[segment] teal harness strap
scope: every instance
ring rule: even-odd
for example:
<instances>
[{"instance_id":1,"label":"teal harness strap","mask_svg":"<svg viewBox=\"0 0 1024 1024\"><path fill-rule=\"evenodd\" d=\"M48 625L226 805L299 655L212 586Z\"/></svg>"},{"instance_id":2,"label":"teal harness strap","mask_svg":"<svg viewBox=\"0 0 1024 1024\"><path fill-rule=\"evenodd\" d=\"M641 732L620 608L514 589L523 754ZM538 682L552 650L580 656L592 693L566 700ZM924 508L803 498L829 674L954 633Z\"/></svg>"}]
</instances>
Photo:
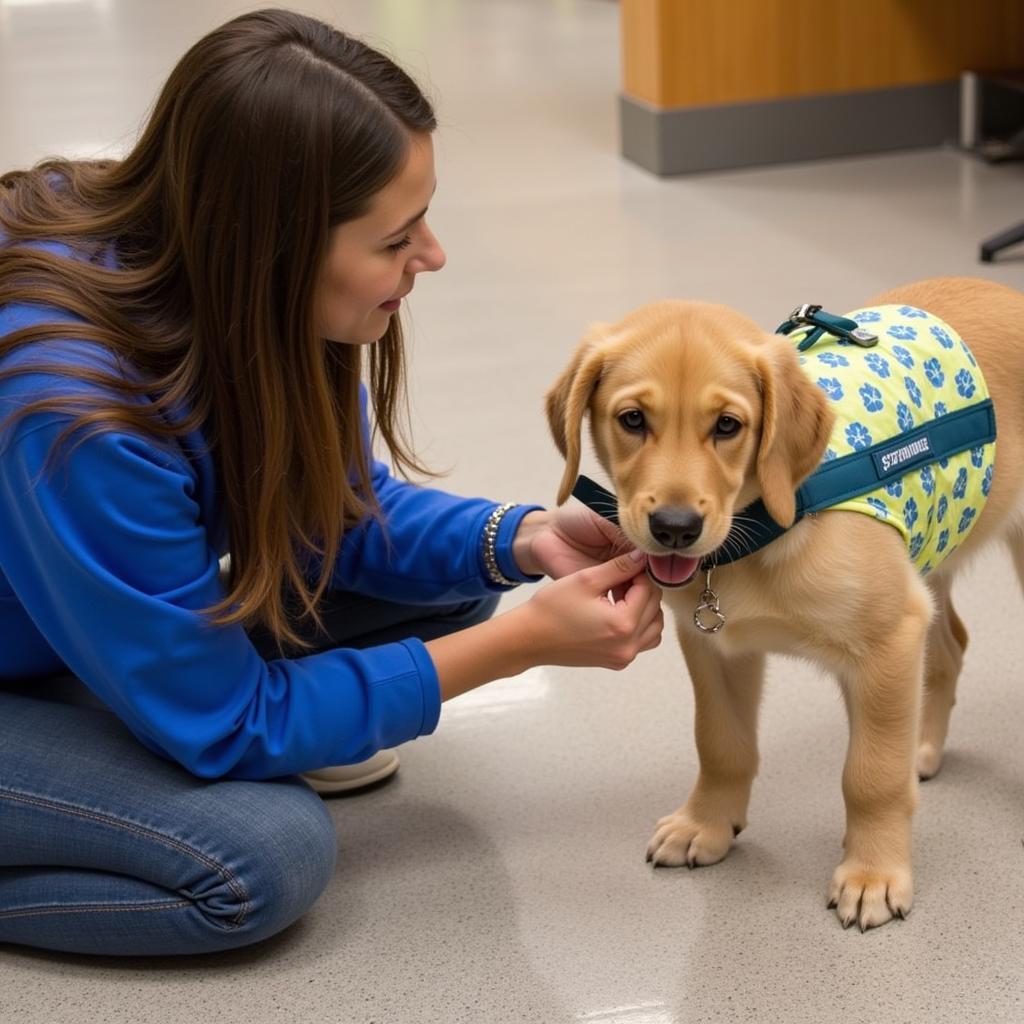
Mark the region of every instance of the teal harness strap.
<instances>
[{"instance_id":1,"label":"teal harness strap","mask_svg":"<svg viewBox=\"0 0 1024 1024\"><path fill-rule=\"evenodd\" d=\"M921 426L836 459L825 462L796 490L796 523L806 516L871 492L915 468L947 459L964 451L988 444L996 440L995 412L990 398L939 417ZM760 499L738 513L731 532L720 547L702 560L702 569L730 563L756 552L787 531L772 519ZM776 332L786 334L798 327L811 327L810 333L797 344L804 351L826 333L867 348L877 343L877 336L860 328L854 321L824 313L816 306L801 306ZM578 477L572 494L598 514L619 526L616 495L584 476Z\"/></svg>"},{"instance_id":2,"label":"teal harness strap","mask_svg":"<svg viewBox=\"0 0 1024 1024\"><path fill-rule=\"evenodd\" d=\"M857 452L823 463L797 491L798 508L802 506L804 514L818 511L869 492L885 484L888 479L901 477L911 469L945 459L969 449L990 443L996 439L995 413L991 398L942 416L921 426Z\"/></svg>"},{"instance_id":3,"label":"teal harness strap","mask_svg":"<svg viewBox=\"0 0 1024 1024\"><path fill-rule=\"evenodd\" d=\"M996 439L995 413L991 399L949 414L915 429L862 450L822 464L796 491L796 517L794 524L804 517L875 490L891 478L897 478L914 468L942 460L966 450L990 443ZM720 548L706 559L704 567L729 564L757 551L788 531L772 519L760 499L737 515L741 528L734 527Z\"/></svg>"}]
</instances>

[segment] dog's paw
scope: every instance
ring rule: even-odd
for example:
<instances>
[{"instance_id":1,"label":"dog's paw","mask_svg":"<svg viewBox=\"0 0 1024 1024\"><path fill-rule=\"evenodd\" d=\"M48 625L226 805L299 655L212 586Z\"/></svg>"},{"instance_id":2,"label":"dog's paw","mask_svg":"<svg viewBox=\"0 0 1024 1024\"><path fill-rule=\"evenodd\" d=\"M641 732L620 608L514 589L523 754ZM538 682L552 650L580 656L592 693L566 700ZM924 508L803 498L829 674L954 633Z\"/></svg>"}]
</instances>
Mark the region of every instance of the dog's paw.
<instances>
[{"instance_id":1,"label":"dog's paw","mask_svg":"<svg viewBox=\"0 0 1024 1024\"><path fill-rule=\"evenodd\" d=\"M727 821L712 823L696 821L683 809L660 819L647 849L647 860L655 866L692 866L715 864L726 856L739 829Z\"/></svg>"},{"instance_id":2,"label":"dog's paw","mask_svg":"<svg viewBox=\"0 0 1024 1024\"><path fill-rule=\"evenodd\" d=\"M856 923L862 932L886 923L895 917L904 918L910 913L913 896L912 874L909 868L872 869L857 861L843 861L834 872L829 890L828 908L834 908L844 928Z\"/></svg>"},{"instance_id":3,"label":"dog's paw","mask_svg":"<svg viewBox=\"0 0 1024 1024\"><path fill-rule=\"evenodd\" d=\"M942 759L942 750L929 742L922 742L917 749L916 768L919 779L924 780L930 779L938 773Z\"/></svg>"}]
</instances>

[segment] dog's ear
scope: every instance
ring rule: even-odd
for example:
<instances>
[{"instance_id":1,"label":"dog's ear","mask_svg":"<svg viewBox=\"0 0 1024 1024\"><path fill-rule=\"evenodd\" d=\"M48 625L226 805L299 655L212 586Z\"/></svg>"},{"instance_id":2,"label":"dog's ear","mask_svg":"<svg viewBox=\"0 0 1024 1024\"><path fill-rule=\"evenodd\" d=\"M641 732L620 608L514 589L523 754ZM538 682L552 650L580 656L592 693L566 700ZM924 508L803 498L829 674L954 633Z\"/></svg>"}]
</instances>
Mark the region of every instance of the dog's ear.
<instances>
[{"instance_id":1,"label":"dog's ear","mask_svg":"<svg viewBox=\"0 0 1024 1024\"><path fill-rule=\"evenodd\" d=\"M817 467L827 446L834 419L827 397L802 371L796 354L788 345L777 345L774 341L757 362L763 408L760 443L756 465L762 499L768 512L779 525L789 528L795 519L795 492L804 479Z\"/></svg>"},{"instance_id":2,"label":"dog's ear","mask_svg":"<svg viewBox=\"0 0 1024 1024\"><path fill-rule=\"evenodd\" d=\"M546 408L551 434L559 451L567 462L557 497L558 505L563 504L570 495L578 473L581 454L581 441L582 421L592 394L598 383L604 363L604 353L602 343L605 339L601 327L595 327L579 344L570 362L546 395Z\"/></svg>"}]
</instances>

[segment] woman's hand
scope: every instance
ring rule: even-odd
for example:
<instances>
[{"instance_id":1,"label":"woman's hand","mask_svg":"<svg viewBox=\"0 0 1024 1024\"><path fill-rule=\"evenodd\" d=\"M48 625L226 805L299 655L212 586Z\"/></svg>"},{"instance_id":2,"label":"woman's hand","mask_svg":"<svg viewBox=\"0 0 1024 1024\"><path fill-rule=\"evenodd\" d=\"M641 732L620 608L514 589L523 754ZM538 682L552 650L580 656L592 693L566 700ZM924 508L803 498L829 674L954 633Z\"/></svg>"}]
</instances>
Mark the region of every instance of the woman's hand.
<instances>
[{"instance_id":1,"label":"woman's hand","mask_svg":"<svg viewBox=\"0 0 1024 1024\"><path fill-rule=\"evenodd\" d=\"M604 562L633 547L616 526L581 504L574 503L552 511L533 511L524 517L513 540L513 556L521 571L531 575L544 574L556 580Z\"/></svg>"},{"instance_id":2,"label":"woman's hand","mask_svg":"<svg viewBox=\"0 0 1024 1024\"><path fill-rule=\"evenodd\" d=\"M437 671L442 699L446 700L495 679L510 677L539 665L590 666L618 670L627 667L640 652L659 646L664 623L660 603L661 592L645 574L645 555L634 550L598 565L588 567L541 588L530 600L490 620L428 642L426 646ZM610 601L609 591L622 596Z\"/></svg>"},{"instance_id":3,"label":"woman's hand","mask_svg":"<svg viewBox=\"0 0 1024 1024\"><path fill-rule=\"evenodd\" d=\"M661 592L645 574L645 555L633 550L602 564L586 568L542 588L527 602L508 614L520 614L526 625L525 641L534 650L536 664L601 667L618 670L628 666L640 652L652 649L660 644L664 621L660 604ZM622 596L613 602L608 597L609 591Z\"/></svg>"}]
</instances>

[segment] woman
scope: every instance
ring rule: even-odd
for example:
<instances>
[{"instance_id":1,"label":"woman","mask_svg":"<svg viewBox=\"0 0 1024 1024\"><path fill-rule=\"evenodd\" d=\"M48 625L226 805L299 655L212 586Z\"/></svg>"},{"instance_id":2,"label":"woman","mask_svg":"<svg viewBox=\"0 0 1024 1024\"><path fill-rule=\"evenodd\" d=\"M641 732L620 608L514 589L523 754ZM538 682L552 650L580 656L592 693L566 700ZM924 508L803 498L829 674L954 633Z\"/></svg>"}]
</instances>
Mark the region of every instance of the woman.
<instances>
[{"instance_id":1,"label":"woman","mask_svg":"<svg viewBox=\"0 0 1024 1024\"><path fill-rule=\"evenodd\" d=\"M370 454L369 406L392 463L400 472L421 471L399 428L404 392L399 306L420 273L441 269L445 256L424 219L434 186L431 107L410 79L385 57L315 20L280 10L243 15L200 40L175 68L135 149L118 164L54 161L0 178L0 727L0 940L71 951L121 954L204 952L248 944L281 930L308 909L332 875L336 842L330 818L298 773L353 763L435 729L441 700L539 664L622 667L661 639L662 612L637 555L596 515L460 498L396 479ZM508 613L489 619L501 591L542 574L563 577Z\"/></svg>"}]
</instances>

